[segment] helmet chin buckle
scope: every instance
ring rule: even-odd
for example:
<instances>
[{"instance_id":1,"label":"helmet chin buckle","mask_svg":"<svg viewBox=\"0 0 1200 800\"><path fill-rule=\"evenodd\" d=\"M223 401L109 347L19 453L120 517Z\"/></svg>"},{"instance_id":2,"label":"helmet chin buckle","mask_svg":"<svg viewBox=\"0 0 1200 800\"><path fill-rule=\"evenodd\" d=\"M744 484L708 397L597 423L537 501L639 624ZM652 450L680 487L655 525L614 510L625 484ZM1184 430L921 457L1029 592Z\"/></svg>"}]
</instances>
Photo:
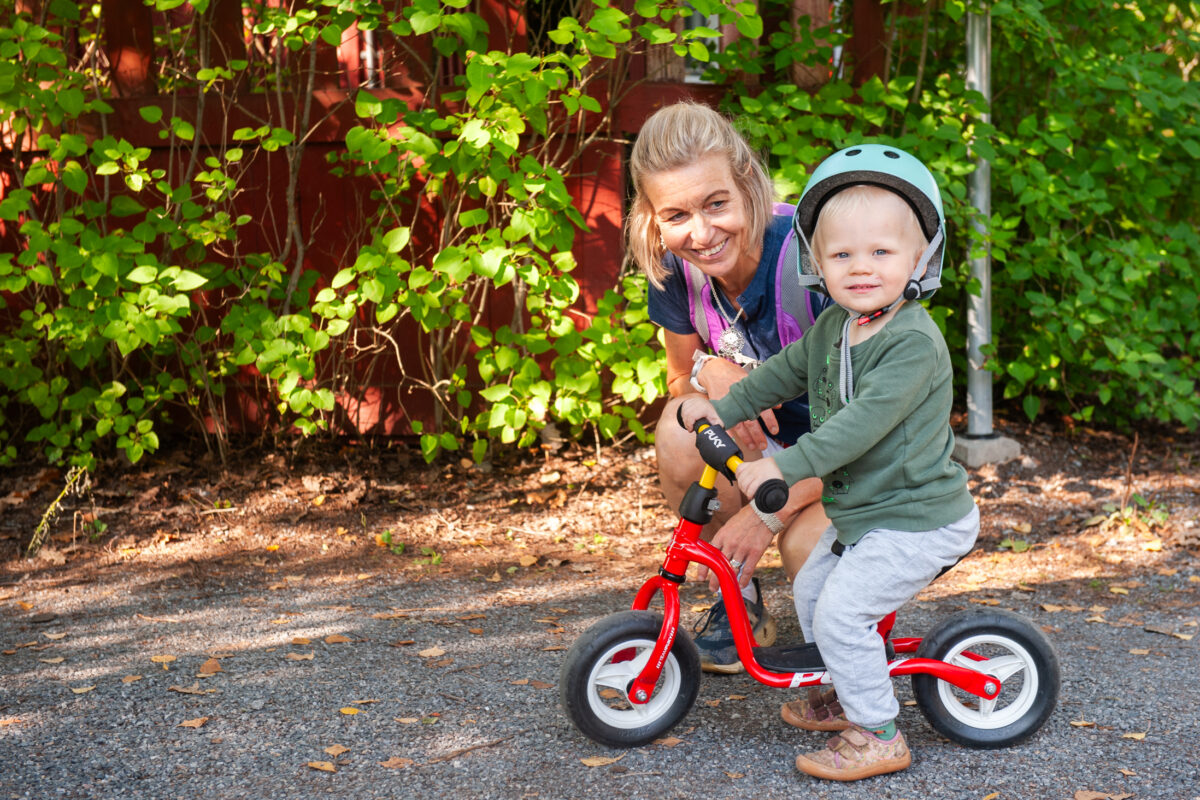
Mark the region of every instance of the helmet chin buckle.
<instances>
[{"instance_id":1,"label":"helmet chin buckle","mask_svg":"<svg viewBox=\"0 0 1200 800\"><path fill-rule=\"evenodd\" d=\"M910 280L907 284L903 292L904 299L910 301L915 300L920 297L921 289L919 282L915 280Z\"/></svg>"}]
</instances>

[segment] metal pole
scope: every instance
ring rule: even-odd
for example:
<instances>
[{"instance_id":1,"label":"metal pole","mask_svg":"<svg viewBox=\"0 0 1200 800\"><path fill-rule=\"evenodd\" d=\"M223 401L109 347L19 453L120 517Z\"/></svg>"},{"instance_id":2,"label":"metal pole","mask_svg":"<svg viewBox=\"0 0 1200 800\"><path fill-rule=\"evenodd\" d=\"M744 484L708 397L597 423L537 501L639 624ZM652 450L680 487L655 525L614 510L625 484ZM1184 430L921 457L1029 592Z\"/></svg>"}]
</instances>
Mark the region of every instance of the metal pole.
<instances>
[{"instance_id":1,"label":"metal pole","mask_svg":"<svg viewBox=\"0 0 1200 800\"><path fill-rule=\"evenodd\" d=\"M378 73L377 59L377 55L375 43L374 29L363 31L363 43L364 45L362 55L365 64L366 78L366 84L368 88L379 88L380 84Z\"/></svg>"},{"instance_id":2,"label":"metal pole","mask_svg":"<svg viewBox=\"0 0 1200 800\"><path fill-rule=\"evenodd\" d=\"M968 374L967 378L968 438L987 438L993 436L992 376L983 366L985 358L980 349L991 343L991 273L990 248L985 248L982 253L970 260L971 276L978 281L980 292L979 296L969 295L967 316L968 332ZM990 13L967 15L967 87L981 93L990 108L991 98L990 72ZM976 168L970 179L970 202L979 212L972 224L974 229L983 235L987 232L991 210L990 194L991 184L990 163L982 158L976 158ZM983 115L982 121L990 122L990 112Z\"/></svg>"}]
</instances>

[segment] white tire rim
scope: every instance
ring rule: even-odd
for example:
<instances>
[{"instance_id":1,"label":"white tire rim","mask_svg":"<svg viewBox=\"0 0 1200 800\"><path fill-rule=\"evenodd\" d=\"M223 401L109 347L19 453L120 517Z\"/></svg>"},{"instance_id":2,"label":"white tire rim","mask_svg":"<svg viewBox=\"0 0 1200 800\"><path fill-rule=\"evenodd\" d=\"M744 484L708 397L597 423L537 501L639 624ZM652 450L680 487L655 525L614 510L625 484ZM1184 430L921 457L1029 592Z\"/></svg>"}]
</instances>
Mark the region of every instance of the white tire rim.
<instances>
[{"instance_id":1,"label":"white tire rim","mask_svg":"<svg viewBox=\"0 0 1200 800\"><path fill-rule=\"evenodd\" d=\"M642 672L649 660L656 642L650 639L630 639L611 646L600 658L596 659L587 679L586 690L589 707L598 720L612 727L627 730L640 728L652 722L668 710L674 702L682 685L681 671L675 656L669 653L653 695L648 702L641 704L629 703L629 708L614 708L600 693L605 690L612 690L627 698L628 689L632 681ZM620 652L632 648L636 650L635 658L613 663L612 659Z\"/></svg>"},{"instance_id":2,"label":"white tire rim","mask_svg":"<svg viewBox=\"0 0 1200 800\"><path fill-rule=\"evenodd\" d=\"M1030 652L1011 638L1000 634L979 634L963 640L948 652L942 661L996 677L1004 686L996 698L989 700L964 691L943 680L937 682L939 700L949 715L962 724L977 729L993 730L1003 728L1020 720L1034 705L1039 690L1039 677L1036 661ZM1002 648L1008 652L981 661L967 656L967 652L989 646ZM1021 687L1014 693L1008 682L1015 677L1021 677Z\"/></svg>"}]
</instances>

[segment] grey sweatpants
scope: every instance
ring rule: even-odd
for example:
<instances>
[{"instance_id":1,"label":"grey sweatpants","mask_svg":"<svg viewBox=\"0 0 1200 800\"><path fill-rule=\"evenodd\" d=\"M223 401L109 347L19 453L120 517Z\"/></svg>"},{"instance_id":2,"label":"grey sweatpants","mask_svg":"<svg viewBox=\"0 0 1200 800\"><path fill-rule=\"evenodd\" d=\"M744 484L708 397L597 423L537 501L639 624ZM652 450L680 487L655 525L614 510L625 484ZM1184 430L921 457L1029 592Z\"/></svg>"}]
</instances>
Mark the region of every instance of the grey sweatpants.
<instances>
[{"instance_id":1,"label":"grey sweatpants","mask_svg":"<svg viewBox=\"0 0 1200 800\"><path fill-rule=\"evenodd\" d=\"M796 610L805 641L816 643L848 720L864 727L878 727L896 718L900 709L888 673L884 641L876 631L877 623L890 612L898 609L932 581L943 568L953 564L971 549L979 532L980 520L977 507L958 522L932 531L907 532L884 529L871 530L839 557L829 551L837 531L830 525L795 578L793 592Z\"/></svg>"}]
</instances>

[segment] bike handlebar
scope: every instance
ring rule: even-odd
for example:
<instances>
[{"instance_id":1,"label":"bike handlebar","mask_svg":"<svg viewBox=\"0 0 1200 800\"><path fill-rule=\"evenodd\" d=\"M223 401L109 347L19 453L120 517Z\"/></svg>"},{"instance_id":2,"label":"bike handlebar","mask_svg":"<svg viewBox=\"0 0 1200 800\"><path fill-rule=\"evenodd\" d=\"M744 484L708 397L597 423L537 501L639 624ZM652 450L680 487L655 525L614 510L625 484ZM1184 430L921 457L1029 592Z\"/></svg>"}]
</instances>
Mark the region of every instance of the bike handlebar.
<instances>
[{"instance_id":1,"label":"bike handlebar","mask_svg":"<svg viewBox=\"0 0 1200 800\"><path fill-rule=\"evenodd\" d=\"M698 419L695 426L698 450L704 462L733 481L737 470L743 462L742 454L736 443L723 427L711 424L707 419ZM782 479L769 479L759 486L754 497L755 504L762 512L773 513L783 508L787 501L789 493L788 485ZM680 423L682 428L682 417Z\"/></svg>"}]
</instances>

